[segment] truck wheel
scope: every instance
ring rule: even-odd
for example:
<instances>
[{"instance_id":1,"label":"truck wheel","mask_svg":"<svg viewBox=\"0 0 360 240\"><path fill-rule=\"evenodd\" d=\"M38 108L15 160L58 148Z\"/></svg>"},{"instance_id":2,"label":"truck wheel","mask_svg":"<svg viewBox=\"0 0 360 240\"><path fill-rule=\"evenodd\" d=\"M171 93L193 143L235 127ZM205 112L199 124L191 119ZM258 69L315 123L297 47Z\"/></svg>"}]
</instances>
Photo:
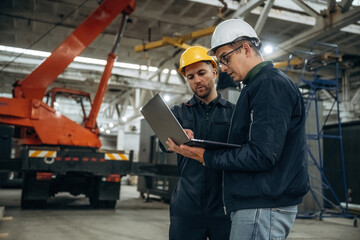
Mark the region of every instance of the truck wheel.
<instances>
[{"instance_id":1,"label":"truck wheel","mask_svg":"<svg viewBox=\"0 0 360 240\"><path fill-rule=\"evenodd\" d=\"M114 209L116 205L117 199L119 199L120 189L121 186L119 182L102 182L100 178L98 177L94 177L92 187L91 185L91 190L89 194L89 199L91 207L96 208L110 209Z\"/></svg>"},{"instance_id":2,"label":"truck wheel","mask_svg":"<svg viewBox=\"0 0 360 240\"><path fill-rule=\"evenodd\" d=\"M21 202L21 209L41 209L45 207L46 205L46 200L24 200L22 197Z\"/></svg>"},{"instance_id":3,"label":"truck wheel","mask_svg":"<svg viewBox=\"0 0 360 240\"><path fill-rule=\"evenodd\" d=\"M114 209L116 205L116 200L97 200L99 199L93 196L89 198L91 207L95 208L110 209Z\"/></svg>"},{"instance_id":4,"label":"truck wheel","mask_svg":"<svg viewBox=\"0 0 360 240\"><path fill-rule=\"evenodd\" d=\"M34 179L35 179L34 173L30 172L26 172L28 173L25 173L23 179L23 183L21 195L21 209L35 209L44 208L46 205L46 199L39 199L33 200L34 199L28 200L31 191L35 188L35 190L37 186L33 183L35 183Z\"/></svg>"},{"instance_id":5,"label":"truck wheel","mask_svg":"<svg viewBox=\"0 0 360 240\"><path fill-rule=\"evenodd\" d=\"M23 188L21 196L21 209L40 209L45 207L46 205L46 200L30 200L26 199L27 193L27 191Z\"/></svg>"},{"instance_id":6,"label":"truck wheel","mask_svg":"<svg viewBox=\"0 0 360 240\"><path fill-rule=\"evenodd\" d=\"M116 205L116 200L108 200L104 201L105 203L105 207L103 208L110 209L114 209Z\"/></svg>"},{"instance_id":7,"label":"truck wheel","mask_svg":"<svg viewBox=\"0 0 360 240\"><path fill-rule=\"evenodd\" d=\"M99 208L99 202L100 202L97 198L96 196L91 196L89 197L90 205L92 208Z\"/></svg>"}]
</instances>

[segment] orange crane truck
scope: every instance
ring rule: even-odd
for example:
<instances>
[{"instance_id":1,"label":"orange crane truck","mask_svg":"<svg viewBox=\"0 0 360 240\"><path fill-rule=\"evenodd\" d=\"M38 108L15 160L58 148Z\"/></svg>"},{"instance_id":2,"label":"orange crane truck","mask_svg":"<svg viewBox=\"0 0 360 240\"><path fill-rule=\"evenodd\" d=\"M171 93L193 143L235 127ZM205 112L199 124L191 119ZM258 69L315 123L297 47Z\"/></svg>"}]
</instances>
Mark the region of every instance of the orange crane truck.
<instances>
[{"instance_id":1,"label":"orange crane truck","mask_svg":"<svg viewBox=\"0 0 360 240\"><path fill-rule=\"evenodd\" d=\"M13 98L0 97L0 169L21 170L23 175L21 203L22 208L42 207L46 203L47 199L59 192L68 192L74 195L84 194L88 197L92 206L98 208L114 208L120 194L120 180L122 175L129 173L132 163L132 152L116 151L108 152L100 149L101 145L96 119L102 102L116 57L116 53L128 15L135 9L135 0L104 0L99 7L76 28L52 53L49 57L23 80L14 83ZM122 21L118 31L114 47L110 53L93 102L91 102L89 94L85 92L61 88L47 89L75 58L121 13L123 14ZM79 105L79 112L82 116L78 124L60 112L61 99Z\"/></svg>"}]
</instances>

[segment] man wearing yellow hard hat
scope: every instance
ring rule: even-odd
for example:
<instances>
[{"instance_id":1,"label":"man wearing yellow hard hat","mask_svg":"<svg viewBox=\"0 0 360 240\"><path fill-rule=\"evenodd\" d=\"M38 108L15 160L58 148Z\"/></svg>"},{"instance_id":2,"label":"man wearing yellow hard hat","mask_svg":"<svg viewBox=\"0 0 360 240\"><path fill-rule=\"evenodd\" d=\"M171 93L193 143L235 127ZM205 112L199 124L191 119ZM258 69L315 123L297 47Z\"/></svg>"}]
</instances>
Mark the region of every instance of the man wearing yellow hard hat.
<instances>
[{"instance_id":1,"label":"man wearing yellow hard hat","mask_svg":"<svg viewBox=\"0 0 360 240\"><path fill-rule=\"evenodd\" d=\"M174 240L182 240L187 239L202 240L211 239L220 240L229 238L230 228L230 218L224 215L222 197L222 171L205 167L200 163L191 159L178 154L177 156L179 175L179 180L171 198L170 209L170 226L169 239ZM217 65L213 58L207 54L208 49L198 46L188 48L181 56L179 72L185 77L195 95L188 101L179 105L172 107L172 111L184 129L195 138L226 142L230 123L234 105L223 98L215 89L215 82L217 74Z\"/></svg>"}]
</instances>

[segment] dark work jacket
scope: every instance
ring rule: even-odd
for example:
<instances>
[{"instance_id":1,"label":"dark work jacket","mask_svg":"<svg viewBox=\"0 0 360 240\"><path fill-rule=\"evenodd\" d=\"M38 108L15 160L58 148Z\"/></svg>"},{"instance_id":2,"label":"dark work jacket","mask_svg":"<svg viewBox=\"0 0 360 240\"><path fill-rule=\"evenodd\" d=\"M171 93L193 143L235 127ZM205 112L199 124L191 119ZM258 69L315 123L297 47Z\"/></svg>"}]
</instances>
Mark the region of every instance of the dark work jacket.
<instances>
[{"instance_id":1,"label":"dark work jacket","mask_svg":"<svg viewBox=\"0 0 360 240\"><path fill-rule=\"evenodd\" d=\"M170 211L170 216L205 216L224 216L222 196L222 171L212 168L204 167L201 163L178 154L177 157L177 164L179 175L179 180L171 198ZM170 108L184 129L191 129L194 133L194 138L225 142L227 141L230 122L234 107L234 105L226 100L219 94L220 96L215 106L207 118L199 100L194 97L187 102Z\"/></svg>"},{"instance_id":2,"label":"dark work jacket","mask_svg":"<svg viewBox=\"0 0 360 240\"><path fill-rule=\"evenodd\" d=\"M222 150L206 150L204 154L205 165L211 167L224 170L224 200L226 209L229 213L242 209L265 208L271 208L295 205L302 202L303 197L309 188L305 131L305 115L303 98L298 88L288 77L269 62L262 62L253 68L247 75L244 81L246 85L243 89L237 102L231 124L228 142L242 145L241 148Z\"/></svg>"}]
</instances>

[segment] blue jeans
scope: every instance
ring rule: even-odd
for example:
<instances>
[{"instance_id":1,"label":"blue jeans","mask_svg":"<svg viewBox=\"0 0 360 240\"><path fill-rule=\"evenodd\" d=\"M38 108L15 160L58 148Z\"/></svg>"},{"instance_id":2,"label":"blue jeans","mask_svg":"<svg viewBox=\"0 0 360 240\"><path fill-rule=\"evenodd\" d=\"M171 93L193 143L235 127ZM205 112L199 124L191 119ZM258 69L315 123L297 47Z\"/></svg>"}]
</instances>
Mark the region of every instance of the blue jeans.
<instances>
[{"instance_id":1,"label":"blue jeans","mask_svg":"<svg viewBox=\"0 0 360 240\"><path fill-rule=\"evenodd\" d=\"M170 216L169 240L207 240L205 239L214 240L227 240L229 239L231 223L229 217L225 216L217 217L209 215L195 215L187 217L177 216Z\"/></svg>"},{"instance_id":2,"label":"blue jeans","mask_svg":"<svg viewBox=\"0 0 360 240\"><path fill-rule=\"evenodd\" d=\"M281 240L286 239L290 232L295 220L297 212L297 205L285 207L275 208L245 209L232 212L230 216L232 223L231 227L230 240Z\"/></svg>"}]
</instances>

